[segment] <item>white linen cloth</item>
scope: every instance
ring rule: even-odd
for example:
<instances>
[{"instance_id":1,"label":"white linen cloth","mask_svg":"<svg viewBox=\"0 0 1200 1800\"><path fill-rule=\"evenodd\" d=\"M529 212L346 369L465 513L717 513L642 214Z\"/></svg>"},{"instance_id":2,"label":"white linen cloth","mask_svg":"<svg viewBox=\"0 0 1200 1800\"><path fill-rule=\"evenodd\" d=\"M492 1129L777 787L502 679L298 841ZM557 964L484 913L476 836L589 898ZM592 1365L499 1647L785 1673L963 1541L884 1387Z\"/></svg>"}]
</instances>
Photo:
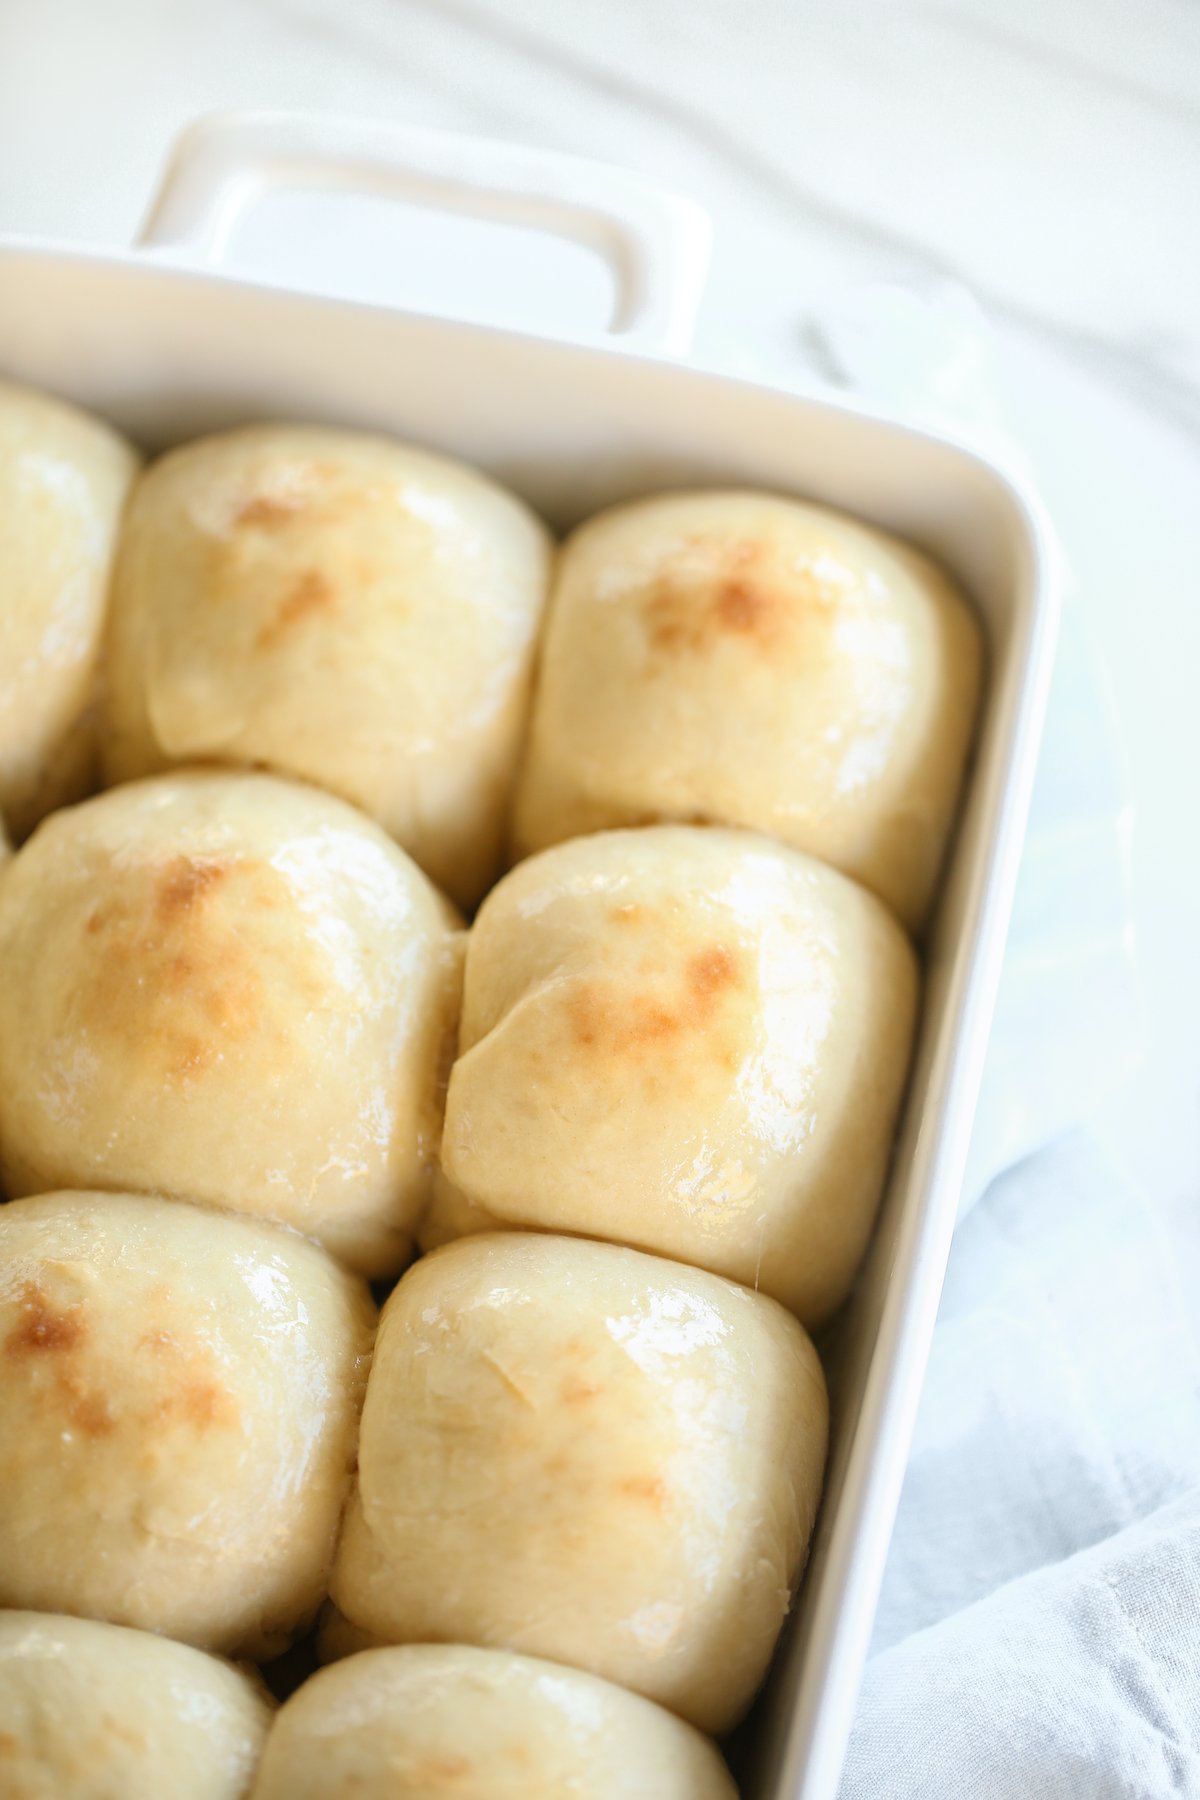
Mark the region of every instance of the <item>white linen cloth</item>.
<instances>
[{"instance_id":1,"label":"white linen cloth","mask_svg":"<svg viewBox=\"0 0 1200 1800\"><path fill-rule=\"evenodd\" d=\"M1183 1266L1153 1207L1117 1182L1089 1135L1076 1133L1000 1177L958 1230L842 1788L842 1800L1038 1800L1147 1800L1200 1793L1200 1370L1194 1310L1196 1260Z\"/></svg>"}]
</instances>

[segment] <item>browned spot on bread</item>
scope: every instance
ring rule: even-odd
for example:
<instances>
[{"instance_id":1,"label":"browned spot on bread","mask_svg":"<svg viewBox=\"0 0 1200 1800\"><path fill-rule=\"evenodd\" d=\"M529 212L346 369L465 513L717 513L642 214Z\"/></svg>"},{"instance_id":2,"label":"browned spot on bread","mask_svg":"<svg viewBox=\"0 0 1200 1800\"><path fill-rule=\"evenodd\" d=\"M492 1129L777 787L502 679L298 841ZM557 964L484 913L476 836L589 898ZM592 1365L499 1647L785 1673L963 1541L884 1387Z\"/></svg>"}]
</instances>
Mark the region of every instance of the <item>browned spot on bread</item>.
<instances>
[{"instance_id":1,"label":"browned spot on bread","mask_svg":"<svg viewBox=\"0 0 1200 1800\"><path fill-rule=\"evenodd\" d=\"M26 1282L20 1306L20 1318L5 1340L6 1354L15 1357L72 1351L82 1343L87 1333L82 1306L77 1304L65 1308L55 1307L38 1283Z\"/></svg>"},{"instance_id":2,"label":"browned spot on bread","mask_svg":"<svg viewBox=\"0 0 1200 1800\"><path fill-rule=\"evenodd\" d=\"M669 575L663 574L649 594L644 604L647 634L651 645L657 651L670 654L686 649L696 652L704 647L706 633L703 629L701 610L703 603L701 597L675 585Z\"/></svg>"},{"instance_id":3,"label":"browned spot on bread","mask_svg":"<svg viewBox=\"0 0 1200 1800\"><path fill-rule=\"evenodd\" d=\"M246 536L256 530L265 536L298 524L301 533L311 531L314 520L322 522L362 506L364 483L337 458L305 457L294 460L289 457L283 464L271 462L246 476L246 495L231 513L231 526L248 528Z\"/></svg>"},{"instance_id":4,"label":"browned spot on bread","mask_svg":"<svg viewBox=\"0 0 1200 1800\"><path fill-rule=\"evenodd\" d=\"M650 997L616 992L599 983L589 983L576 990L569 1002L572 1029L577 1042L587 1048L600 1047L618 1052L631 1050L651 1044L678 1031L683 1021L677 1011Z\"/></svg>"},{"instance_id":5,"label":"browned spot on bread","mask_svg":"<svg viewBox=\"0 0 1200 1800\"><path fill-rule=\"evenodd\" d=\"M228 1392L213 1380L193 1380L182 1383L176 1394L163 1403L155 1417L165 1420L170 1419L190 1425L199 1432L214 1426L236 1424L238 1417L237 1408Z\"/></svg>"},{"instance_id":6,"label":"browned spot on bread","mask_svg":"<svg viewBox=\"0 0 1200 1800\"><path fill-rule=\"evenodd\" d=\"M739 977L737 964L731 952L722 944L714 944L695 953L687 963L687 977L691 990L699 999L713 995L723 988L738 984Z\"/></svg>"},{"instance_id":7,"label":"browned spot on bread","mask_svg":"<svg viewBox=\"0 0 1200 1800\"><path fill-rule=\"evenodd\" d=\"M603 1391L601 1386L587 1381L577 1375L571 1374L564 1378L560 1386L560 1396L566 1405L575 1406L587 1403Z\"/></svg>"},{"instance_id":8,"label":"browned spot on bread","mask_svg":"<svg viewBox=\"0 0 1200 1800\"><path fill-rule=\"evenodd\" d=\"M208 1059L203 1040L196 1036L190 1036L180 1031L175 1036L175 1053L169 1061L168 1072L179 1079L185 1079L202 1071Z\"/></svg>"},{"instance_id":9,"label":"browned spot on bread","mask_svg":"<svg viewBox=\"0 0 1200 1800\"><path fill-rule=\"evenodd\" d=\"M275 994L305 995L318 1005L324 994L321 953L302 936L277 925L295 911L287 879L266 862L178 854L161 862L109 868L100 902L89 908L81 927L89 947L81 954L72 1017L98 1048L111 1043L124 1059L152 1066L169 1081L189 1081L215 1064L236 1045L254 1037L268 1051ZM273 1032L280 1062L290 1060L290 1040L283 1030Z\"/></svg>"},{"instance_id":10,"label":"browned spot on bread","mask_svg":"<svg viewBox=\"0 0 1200 1800\"><path fill-rule=\"evenodd\" d=\"M180 854L150 873L150 902L157 924L165 929L197 910L208 893L226 879L235 866L210 858L201 858ZM86 935L97 936L121 925L123 913L127 911L114 896L91 909L84 926ZM173 960L182 971L186 960L184 952L176 952Z\"/></svg>"},{"instance_id":11,"label":"browned spot on bread","mask_svg":"<svg viewBox=\"0 0 1200 1800\"><path fill-rule=\"evenodd\" d=\"M288 523L306 506L305 496L299 492L267 492L253 495L240 506L234 516L234 525L272 529Z\"/></svg>"},{"instance_id":12,"label":"browned spot on bread","mask_svg":"<svg viewBox=\"0 0 1200 1800\"><path fill-rule=\"evenodd\" d=\"M335 591L328 579L319 569L309 569L303 573L279 603L272 618L259 632L255 642L258 648L267 650L277 647L298 623L317 614L331 610L335 601Z\"/></svg>"},{"instance_id":13,"label":"browned spot on bread","mask_svg":"<svg viewBox=\"0 0 1200 1800\"><path fill-rule=\"evenodd\" d=\"M82 1374L70 1367L58 1372L56 1383L57 1398L72 1425L86 1436L96 1438L110 1435L116 1428L116 1421L112 1414L107 1396L92 1389Z\"/></svg>"},{"instance_id":14,"label":"browned spot on bread","mask_svg":"<svg viewBox=\"0 0 1200 1800\"><path fill-rule=\"evenodd\" d=\"M142 1415L143 1423L153 1427L161 1427L176 1423L187 1425L199 1432L218 1426L235 1427L240 1417L236 1400L216 1377L213 1358L207 1348L183 1345L170 1330L160 1329L144 1334L138 1341L138 1349L147 1352L158 1366L162 1391Z\"/></svg>"},{"instance_id":15,"label":"browned spot on bread","mask_svg":"<svg viewBox=\"0 0 1200 1800\"><path fill-rule=\"evenodd\" d=\"M743 979L736 954L723 944L712 944L689 954L681 970L668 968L646 971L641 989L627 982L587 981L573 990L567 1002L569 1026L575 1043L586 1049L620 1056L664 1048L704 1033L713 1025L726 993L741 986Z\"/></svg>"},{"instance_id":16,"label":"browned spot on bread","mask_svg":"<svg viewBox=\"0 0 1200 1800\"><path fill-rule=\"evenodd\" d=\"M748 578L734 577L726 580L716 592L713 602L713 612L720 625L732 632L753 636L761 635L773 626L778 604L777 596Z\"/></svg>"},{"instance_id":17,"label":"browned spot on bread","mask_svg":"<svg viewBox=\"0 0 1200 1800\"><path fill-rule=\"evenodd\" d=\"M86 1361L90 1333L84 1304L55 1305L37 1282L26 1283L17 1320L3 1342L7 1357L35 1361L29 1378L31 1396L37 1404L53 1404L75 1430L92 1439L110 1435L122 1425L155 1429L178 1423L199 1432L238 1425L240 1415L235 1399L221 1383L212 1352L204 1345L187 1344L166 1328L145 1333L136 1341L134 1360L115 1400L102 1390ZM149 1364L138 1368L138 1357L149 1358Z\"/></svg>"},{"instance_id":18,"label":"browned spot on bread","mask_svg":"<svg viewBox=\"0 0 1200 1800\"><path fill-rule=\"evenodd\" d=\"M700 537L689 541L675 558L665 562L643 603L647 632L652 647L667 654L707 652L729 636L744 638L762 650L773 649L785 625L791 602L786 575L779 567L776 553L768 542L751 539L726 540Z\"/></svg>"},{"instance_id":19,"label":"browned spot on bread","mask_svg":"<svg viewBox=\"0 0 1200 1800\"><path fill-rule=\"evenodd\" d=\"M668 1498L668 1490L661 1477L645 1475L624 1477L616 1483L617 1491L625 1497L643 1502L658 1512L663 1512Z\"/></svg>"},{"instance_id":20,"label":"browned spot on bread","mask_svg":"<svg viewBox=\"0 0 1200 1800\"><path fill-rule=\"evenodd\" d=\"M20 1746L17 1738L8 1732L0 1732L0 1755L11 1756L19 1750Z\"/></svg>"},{"instance_id":21,"label":"browned spot on bread","mask_svg":"<svg viewBox=\"0 0 1200 1800\"><path fill-rule=\"evenodd\" d=\"M675 556L664 562L641 602L649 647L665 656L709 654L723 643L738 642L770 659L805 617L824 610L845 597L846 580L833 560L827 568L817 558L805 562L787 561L771 538L726 539L698 536L685 543Z\"/></svg>"},{"instance_id":22,"label":"browned spot on bread","mask_svg":"<svg viewBox=\"0 0 1200 1800\"><path fill-rule=\"evenodd\" d=\"M115 1427L106 1397L94 1391L78 1367L78 1357L88 1338L88 1325L82 1304L55 1305L37 1282L25 1283L17 1322L4 1338L5 1355L16 1360L36 1359L44 1369L44 1375L32 1374L33 1391L48 1398L78 1430L91 1437L105 1436Z\"/></svg>"},{"instance_id":23,"label":"browned spot on bread","mask_svg":"<svg viewBox=\"0 0 1200 1800\"><path fill-rule=\"evenodd\" d=\"M168 919L179 913L188 913L198 906L207 893L227 878L230 872L230 866L215 859L178 855L165 865L158 878L155 896L156 910Z\"/></svg>"}]
</instances>

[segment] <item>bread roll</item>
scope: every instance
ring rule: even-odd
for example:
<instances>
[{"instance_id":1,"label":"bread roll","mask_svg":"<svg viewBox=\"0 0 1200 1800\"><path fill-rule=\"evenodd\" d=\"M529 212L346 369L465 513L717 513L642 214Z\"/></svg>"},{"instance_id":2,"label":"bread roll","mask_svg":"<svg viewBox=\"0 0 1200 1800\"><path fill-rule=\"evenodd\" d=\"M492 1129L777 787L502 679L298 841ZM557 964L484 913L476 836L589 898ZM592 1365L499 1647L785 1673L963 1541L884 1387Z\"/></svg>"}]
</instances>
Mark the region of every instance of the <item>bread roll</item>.
<instances>
[{"instance_id":1,"label":"bread roll","mask_svg":"<svg viewBox=\"0 0 1200 1800\"><path fill-rule=\"evenodd\" d=\"M675 494L615 509L582 526L564 547L551 604L528 752L517 794L514 837L520 854L602 828L664 819L748 825L819 857L875 890L910 928L921 924L934 889L956 805L977 705L981 656L978 627L962 596L933 564L894 538L825 509L756 493Z\"/></svg>"},{"instance_id":2,"label":"bread roll","mask_svg":"<svg viewBox=\"0 0 1200 1800\"><path fill-rule=\"evenodd\" d=\"M900 927L872 895L810 858L745 832L661 826L573 840L520 864L487 898L469 938L459 1056L449 1082L442 1160L447 1181L425 1226L426 1242L501 1225L560 1230L625 1242L713 1270L775 1296L809 1325L823 1321L845 1297L864 1248L882 1187L912 1039L917 987L916 960Z\"/></svg>"},{"instance_id":3,"label":"bread roll","mask_svg":"<svg viewBox=\"0 0 1200 1800\"><path fill-rule=\"evenodd\" d=\"M818 1501L826 1442L827 1398L817 1357L799 1324L772 1300L708 1274L608 1244L531 1234L466 1238L423 1259L402 1279L384 1309L360 1437L358 1488L339 1548L331 1597L351 1623L392 1642L458 1641L543 1656L591 1671L657 1701L709 1732L722 1732L742 1715L767 1666L808 1542Z\"/></svg>"},{"instance_id":4,"label":"bread roll","mask_svg":"<svg viewBox=\"0 0 1200 1800\"><path fill-rule=\"evenodd\" d=\"M249 1789L267 1734L273 1708L257 1683L235 1667L188 1647L146 1633L69 1617L0 1612L0 1792L11 1800L243 1800Z\"/></svg>"},{"instance_id":5,"label":"bread roll","mask_svg":"<svg viewBox=\"0 0 1200 1800\"><path fill-rule=\"evenodd\" d=\"M716 1749L697 1732L658 1707L588 1674L521 1656L460 1646L425 1645L367 1651L315 1675L287 1702L277 1718L253 1792L253 1800L436 1800L452 1795L467 1800L598 1800L737 1800L736 1790Z\"/></svg>"},{"instance_id":6,"label":"bread roll","mask_svg":"<svg viewBox=\"0 0 1200 1800\"><path fill-rule=\"evenodd\" d=\"M164 1633L208 1650L262 1658L279 1653L322 1603L355 1448L358 1413L371 1341L373 1309L365 1288L312 1243L264 1223L143 1196L62 1193L15 1201L0 1213L0 1606L69 1612Z\"/></svg>"},{"instance_id":7,"label":"bread roll","mask_svg":"<svg viewBox=\"0 0 1200 1800\"><path fill-rule=\"evenodd\" d=\"M548 575L549 535L516 498L462 465L381 438L342 431L274 425L233 431L176 449L147 471L133 497L115 584L107 708L107 766L115 780L200 760L259 766L305 778L353 802L377 820L461 904L473 903L493 879L528 701L534 649Z\"/></svg>"},{"instance_id":8,"label":"bread roll","mask_svg":"<svg viewBox=\"0 0 1200 1800\"><path fill-rule=\"evenodd\" d=\"M43 394L0 381L0 808L18 839L47 811L86 791L94 779L96 755L94 700L112 555L123 504L138 463L131 446L98 420Z\"/></svg>"},{"instance_id":9,"label":"bread roll","mask_svg":"<svg viewBox=\"0 0 1200 1800\"><path fill-rule=\"evenodd\" d=\"M157 1192L222 1205L292 1224L368 1275L394 1271L408 1258L413 1219L427 1197L441 1119L441 1091L457 1012L461 939L448 905L404 854L373 824L326 794L263 776L185 774L123 787L49 819L14 859L0 889L0 1167L10 1195L80 1185Z\"/></svg>"},{"instance_id":10,"label":"bread roll","mask_svg":"<svg viewBox=\"0 0 1200 1800\"><path fill-rule=\"evenodd\" d=\"M352 1624L331 1602L327 1602L320 1612L315 1638L315 1651L318 1662L325 1664L335 1662L363 1650L381 1647L383 1641L372 1633Z\"/></svg>"}]
</instances>

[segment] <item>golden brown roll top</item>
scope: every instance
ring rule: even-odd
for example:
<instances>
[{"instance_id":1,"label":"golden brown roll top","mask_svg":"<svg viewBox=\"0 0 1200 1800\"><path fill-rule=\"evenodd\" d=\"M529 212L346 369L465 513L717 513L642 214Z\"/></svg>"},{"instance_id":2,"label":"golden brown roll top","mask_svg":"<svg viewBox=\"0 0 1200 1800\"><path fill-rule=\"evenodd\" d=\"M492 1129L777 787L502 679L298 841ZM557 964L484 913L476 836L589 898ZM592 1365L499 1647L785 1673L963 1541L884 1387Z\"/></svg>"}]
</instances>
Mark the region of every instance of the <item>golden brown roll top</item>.
<instances>
[{"instance_id":1,"label":"golden brown roll top","mask_svg":"<svg viewBox=\"0 0 1200 1800\"><path fill-rule=\"evenodd\" d=\"M0 1613L0 1791L10 1800L211 1800L245 1800L259 1760L274 1709L260 1685L241 1670L187 1646L145 1633L77 1618L22 1612Z\"/></svg>"},{"instance_id":2,"label":"golden brown roll top","mask_svg":"<svg viewBox=\"0 0 1200 1800\"><path fill-rule=\"evenodd\" d=\"M123 787L49 819L7 868L0 891L0 1165L10 1195L68 1186L127 1188L213 1203L292 1224L371 1276L399 1268L409 1252L411 1226L427 1195L440 1127L442 1086L457 1013L460 939L452 910L412 862L372 823L327 794L264 776L183 774Z\"/></svg>"},{"instance_id":3,"label":"golden brown roll top","mask_svg":"<svg viewBox=\"0 0 1200 1800\"><path fill-rule=\"evenodd\" d=\"M0 381L0 810L19 839L50 809L87 791L94 777L96 684L111 566L123 504L138 463L133 448L102 422L46 395Z\"/></svg>"},{"instance_id":4,"label":"golden brown roll top","mask_svg":"<svg viewBox=\"0 0 1200 1800\"><path fill-rule=\"evenodd\" d=\"M749 826L819 857L876 891L909 927L920 925L936 882L958 795L978 699L981 657L979 629L962 596L931 562L894 538L821 507L752 492L674 494L614 509L580 527L563 548L551 601L527 755L518 785L514 832L520 855L596 829L657 820L693 820Z\"/></svg>"},{"instance_id":5,"label":"golden brown roll top","mask_svg":"<svg viewBox=\"0 0 1200 1800\"><path fill-rule=\"evenodd\" d=\"M0 1212L0 1605L79 1614L167 1634L208 1650L259 1657L278 1654L315 1614L326 1592L336 1533L350 1478L375 1314L366 1289L315 1245L264 1223L143 1196L63 1192L11 1202Z\"/></svg>"},{"instance_id":6,"label":"golden brown roll top","mask_svg":"<svg viewBox=\"0 0 1200 1800\"><path fill-rule=\"evenodd\" d=\"M765 1670L813 1529L825 1452L828 1403L817 1357L799 1324L772 1300L709 1274L610 1245L531 1233L474 1237L435 1252L404 1275L384 1309L361 1429L358 1486L341 1540L332 1591L335 1604L352 1624L392 1642L456 1641L513 1650L578 1666L645 1695L706 1730L720 1732L740 1718Z\"/></svg>"},{"instance_id":7,"label":"golden brown roll top","mask_svg":"<svg viewBox=\"0 0 1200 1800\"><path fill-rule=\"evenodd\" d=\"M138 485L131 505L115 583L107 704L107 765L111 780L196 762L252 765L302 777L353 802L383 825L459 903L474 903L495 875L515 763L525 722L535 644L549 574L549 534L515 497L458 463L375 436L310 427L258 425L178 448L151 467Z\"/></svg>"},{"instance_id":8,"label":"golden brown roll top","mask_svg":"<svg viewBox=\"0 0 1200 1800\"><path fill-rule=\"evenodd\" d=\"M469 937L459 1051L449 1082L442 1156L445 1175L422 1235L428 1245L471 1230L517 1227L568 1231L630 1244L705 1267L772 1294L810 1324L827 1318L848 1292L879 1201L911 1046L918 986L915 958L901 929L874 896L808 857L746 832L659 826L574 840L521 863L488 897Z\"/></svg>"},{"instance_id":9,"label":"golden brown roll top","mask_svg":"<svg viewBox=\"0 0 1200 1800\"><path fill-rule=\"evenodd\" d=\"M251 1800L440 1800L451 1794L470 1800L697 1800L736 1800L736 1790L715 1748L693 1729L656 1706L591 1675L532 1658L460 1646L423 1645L367 1651L313 1677L285 1704L272 1731Z\"/></svg>"}]
</instances>

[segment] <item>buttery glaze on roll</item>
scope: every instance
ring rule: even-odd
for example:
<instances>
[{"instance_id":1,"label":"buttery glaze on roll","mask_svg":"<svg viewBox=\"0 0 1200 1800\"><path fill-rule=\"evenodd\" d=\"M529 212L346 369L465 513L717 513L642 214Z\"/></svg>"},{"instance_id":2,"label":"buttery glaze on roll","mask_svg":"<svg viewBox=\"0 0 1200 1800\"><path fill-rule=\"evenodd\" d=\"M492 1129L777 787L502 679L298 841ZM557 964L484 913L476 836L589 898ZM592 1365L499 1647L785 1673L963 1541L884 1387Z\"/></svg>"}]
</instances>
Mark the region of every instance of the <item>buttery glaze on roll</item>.
<instances>
[{"instance_id":1,"label":"buttery glaze on roll","mask_svg":"<svg viewBox=\"0 0 1200 1800\"><path fill-rule=\"evenodd\" d=\"M913 929L927 914L953 818L979 696L981 636L964 598L932 563L899 540L826 509L759 493L673 494L608 511L578 529L563 548L549 612L529 745L517 792L514 837L520 855L596 829L661 820L702 820L758 829L824 860L870 887Z\"/></svg>"},{"instance_id":2,"label":"buttery glaze on roll","mask_svg":"<svg viewBox=\"0 0 1200 1800\"><path fill-rule=\"evenodd\" d=\"M469 936L459 1054L450 1076L442 1150L444 1176L421 1237L428 1246L468 1231L513 1227L559 1230L627 1243L713 1270L775 1296L809 1325L822 1322L845 1297L864 1249L882 1188L911 1046L918 986L915 958L903 932L876 897L814 860L747 832L659 826L574 840L519 864L488 897Z\"/></svg>"},{"instance_id":3,"label":"buttery glaze on roll","mask_svg":"<svg viewBox=\"0 0 1200 1800\"><path fill-rule=\"evenodd\" d=\"M100 421L48 396L0 381L0 808L16 838L25 835L47 811L87 791L94 778L96 758L96 684L111 564L123 505L138 464L133 448Z\"/></svg>"},{"instance_id":4,"label":"buttery glaze on roll","mask_svg":"<svg viewBox=\"0 0 1200 1800\"><path fill-rule=\"evenodd\" d=\"M325 1595L338 1524L348 1488L375 1313L366 1289L314 1244L260 1222L145 1196L63 1193L13 1201L0 1216L0 1605L82 1615L158 1632L219 1653L264 1657L278 1654L313 1617Z\"/></svg>"},{"instance_id":5,"label":"buttery glaze on roll","mask_svg":"<svg viewBox=\"0 0 1200 1800\"><path fill-rule=\"evenodd\" d=\"M238 1668L189 1647L146 1633L70 1617L11 1611L0 1615L0 1791L10 1800L246 1800L274 1710L260 1686Z\"/></svg>"},{"instance_id":6,"label":"buttery glaze on roll","mask_svg":"<svg viewBox=\"0 0 1200 1800\"><path fill-rule=\"evenodd\" d=\"M182 774L122 787L49 819L14 859L0 885L0 1170L10 1195L81 1185L160 1192L269 1217L316 1237L351 1266L373 1276L396 1270L410 1253L412 1223L427 1198L440 1125L445 1068L457 1014L461 936L448 903L378 827L325 793L263 776Z\"/></svg>"},{"instance_id":7,"label":"buttery glaze on roll","mask_svg":"<svg viewBox=\"0 0 1200 1800\"><path fill-rule=\"evenodd\" d=\"M423 1645L369 1651L315 1675L289 1699L277 1717L251 1800L435 1800L450 1794L466 1800L675 1800L737 1800L736 1790L715 1747L696 1731L660 1708L589 1674L522 1656L461 1646Z\"/></svg>"},{"instance_id":8,"label":"buttery glaze on roll","mask_svg":"<svg viewBox=\"0 0 1200 1800\"><path fill-rule=\"evenodd\" d=\"M609 1244L528 1233L472 1237L438 1250L405 1274L384 1308L360 1436L358 1489L347 1516L331 1589L334 1603L352 1624L392 1642L464 1642L550 1658L600 1675L660 1703L702 1729L719 1734L742 1716L765 1670L807 1548L819 1497L827 1430L826 1391L816 1354L800 1325L775 1301L709 1274Z\"/></svg>"},{"instance_id":9,"label":"buttery glaze on roll","mask_svg":"<svg viewBox=\"0 0 1200 1800\"><path fill-rule=\"evenodd\" d=\"M470 468L384 438L343 431L275 425L237 430L178 448L148 469L133 495L115 582L108 680L106 762L112 780L186 763L250 764L302 777L351 801L377 820L458 902L471 905L494 878L528 701L534 649L549 573L550 537L523 503Z\"/></svg>"}]
</instances>

